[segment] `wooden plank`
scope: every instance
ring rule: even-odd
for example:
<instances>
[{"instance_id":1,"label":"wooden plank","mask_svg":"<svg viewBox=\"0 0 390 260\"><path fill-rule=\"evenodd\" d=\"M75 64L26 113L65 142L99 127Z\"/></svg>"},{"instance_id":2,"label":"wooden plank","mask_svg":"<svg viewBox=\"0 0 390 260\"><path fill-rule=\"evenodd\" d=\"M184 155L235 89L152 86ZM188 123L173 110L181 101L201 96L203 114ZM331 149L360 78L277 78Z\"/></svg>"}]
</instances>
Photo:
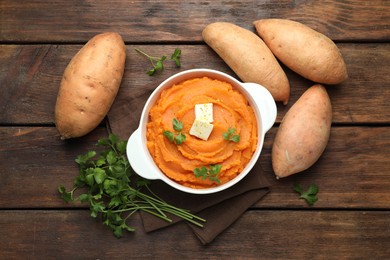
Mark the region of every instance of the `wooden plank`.
<instances>
[{"instance_id":1,"label":"wooden plank","mask_svg":"<svg viewBox=\"0 0 390 260\"><path fill-rule=\"evenodd\" d=\"M74 161L79 154L83 154L90 150L97 150L96 143L98 139L107 136L105 127L99 127L89 134L81 138L62 141L57 131L54 127L0 127L0 180L0 207L12 208L15 207L46 207L59 206L59 198L57 190L59 185L64 185L71 188L74 180L78 173L78 168Z\"/></svg>"},{"instance_id":2,"label":"wooden plank","mask_svg":"<svg viewBox=\"0 0 390 260\"><path fill-rule=\"evenodd\" d=\"M390 205L390 134L389 127L332 127L330 139L326 149L318 161L310 168L303 172L276 181L272 170L271 155L273 139L278 128L273 128L267 135L260 161L263 168L271 177L271 192L262 200L256 204L257 207L272 208L292 208L307 207L306 201L298 199L298 194L292 190L295 183L300 183L306 189L311 183L319 186L318 200L313 207L326 208L381 208L388 209Z\"/></svg>"},{"instance_id":3,"label":"wooden plank","mask_svg":"<svg viewBox=\"0 0 390 260\"><path fill-rule=\"evenodd\" d=\"M254 1L250 0L236 1L121 1L72 1L56 0L50 1L40 0L19 2L10 0L2 0L0 7L1 26L0 41L7 42L86 42L92 35L105 31L118 31L127 42L132 42L201 41L201 32L207 24L217 21L226 21L234 23L248 29L253 30L252 22L257 19L268 18L284 18L300 21L338 41L389 41L390 33L388 29L390 8L383 0L359 1L348 2L340 0L317 1L313 0L297 1L284 0L280 1ZM61 13L53 12L53 7Z\"/></svg>"},{"instance_id":4,"label":"wooden plank","mask_svg":"<svg viewBox=\"0 0 390 260\"><path fill-rule=\"evenodd\" d=\"M0 124L53 124L53 119L56 96L63 72L69 61L81 46L77 45L0 45L0 84L2 88L0 98ZM389 67L390 61L390 44L338 44L348 66L349 78L345 82L337 86L328 86L329 94L332 100L334 114L333 123L378 123L385 124L390 122L390 90L387 86L390 81ZM126 66L121 88L112 110L111 116L125 117L128 115L116 115L120 110L119 106L125 103L132 106L133 115L129 115L131 123L138 122L143 105L153 89L166 78L173 74L183 70L195 68L208 68L220 70L235 76L225 63L206 45L127 45L127 55ZM148 60L133 49L137 47L155 56L164 55L170 55L176 47L180 47L182 51L182 68L176 68L174 64L167 60L165 64L165 72L151 77L145 74L150 67ZM285 106L278 104L278 117L276 121L280 122L288 109L313 82L304 79L285 67L291 86L291 96L289 104Z\"/></svg>"},{"instance_id":5,"label":"wooden plank","mask_svg":"<svg viewBox=\"0 0 390 260\"><path fill-rule=\"evenodd\" d=\"M197 259L313 259L386 259L390 253L390 211L290 211L270 210L250 211L245 213L241 218L218 237L208 246L203 246L183 223L151 233L144 233L139 216L135 215L131 223L136 229L135 234L127 234L121 239L115 238L108 229L98 220L92 219L86 210L67 210L61 211L49 210L23 210L9 211L0 211L0 259L57 259L58 257L66 259L124 259L130 257L136 259L153 259L157 258L174 259L193 259L195 254Z\"/></svg>"},{"instance_id":6,"label":"wooden plank","mask_svg":"<svg viewBox=\"0 0 390 260\"><path fill-rule=\"evenodd\" d=\"M320 160L312 167L304 172L277 181L274 176L271 164L271 150L274 136L278 128L273 128L266 136L264 147L259 161L272 183L271 192L254 207L265 208L302 208L307 206L303 200L298 199L298 195L293 190L294 183L300 183L305 187L312 183L316 183L320 187L319 200L315 205L316 208L344 208L357 209L361 208L382 209L389 209L390 193L390 132L388 127L333 127L329 144ZM0 127L0 158L7 158L0 161L0 208L45 208L74 207L80 205L66 204L59 199L57 192L57 186L64 185L70 190L74 179L78 173L77 167L74 161L77 155L96 149L95 144L98 139L107 136L104 128L97 129L85 137L65 142L61 141L55 128L49 127Z\"/></svg>"}]
</instances>

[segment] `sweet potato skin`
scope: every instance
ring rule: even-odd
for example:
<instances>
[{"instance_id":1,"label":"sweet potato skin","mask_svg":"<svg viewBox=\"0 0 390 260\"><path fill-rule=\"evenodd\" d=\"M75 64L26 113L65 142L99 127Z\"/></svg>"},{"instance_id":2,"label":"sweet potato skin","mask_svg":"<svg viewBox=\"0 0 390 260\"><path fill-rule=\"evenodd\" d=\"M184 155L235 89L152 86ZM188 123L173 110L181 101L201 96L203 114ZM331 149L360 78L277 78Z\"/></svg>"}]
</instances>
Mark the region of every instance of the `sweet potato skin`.
<instances>
[{"instance_id":1,"label":"sweet potato skin","mask_svg":"<svg viewBox=\"0 0 390 260\"><path fill-rule=\"evenodd\" d=\"M97 35L90 39L76 54L71 60L65 70L62 79L57 97L55 108L55 123L62 140L63 139L73 138L82 136L88 133L98 126L104 118L109 110L116 96L120 86L124 71L126 54L126 48L121 36L117 33L113 32L105 32Z\"/></svg>"},{"instance_id":2,"label":"sweet potato skin","mask_svg":"<svg viewBox=\"0 0 390 260\"><path fill-rule=\"evenodd\" d=\"M263 19L253 22L257 32L274 54L281 62L301 76L317 83L329 84L331 85L338 84L346 80L348 76L345 62L338 48L332 40L323 34L301 23L286 19Z\"/></svg>"},{"instance_id":3,"label":"sweet potato skin","mask_svg":"<svg viewBox=\"0 0 390 260\"><path fill-rule=\"evenodd\" d=\"M226 63L237 75L243 82L252 82L260 84L268 89L276 101L281 101L286 105L290 95L290 89L289 82L285 73L273 54L263 41L255 33L231 23L223 22L216 22L208 25L203 30L202 35L204 40Z\"/></svg>"},{"instance_id":4,"label":"sweet potato skin","mask_svg":"<svg viewBox=\"0 0 390 260\"><path fill-rule=\"evenodd\" d=\"M300 98L292 106L286 114L281 123L275 137L272 149L272 164L274 172L277 178L281 178L306 170L316 162L322 154L326 147L329 139L332 119L332 108L330 99L324 86L317 84L306 90Z\"/></svg>"}]
</instances>

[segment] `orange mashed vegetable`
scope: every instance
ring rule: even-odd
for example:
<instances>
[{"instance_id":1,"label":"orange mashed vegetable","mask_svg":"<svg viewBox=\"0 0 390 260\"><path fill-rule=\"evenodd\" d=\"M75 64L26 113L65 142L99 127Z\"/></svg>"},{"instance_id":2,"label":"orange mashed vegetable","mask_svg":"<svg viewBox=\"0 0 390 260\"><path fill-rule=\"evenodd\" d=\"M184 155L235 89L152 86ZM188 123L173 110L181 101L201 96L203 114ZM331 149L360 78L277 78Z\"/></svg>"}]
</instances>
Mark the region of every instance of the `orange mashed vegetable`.
<instances>
[{"instance_id":1,"label":"orange mashed vegetable","mask_svg":"<svg viewBox=\"0 0 390 260\"><path fill-rule=\"evenodd\" d=\"M257 146L257 125L254 113L244 96L232 87L230 83L204 77L187 80L164 90L159 98L150 111L147 127L147 147L155 162L164 174L179 184L193 188L208 188L225 183L237 176L250 160ZM213 103L214 127L207 142L189 134L190 129L195 119L195 104ZM218 175L220 184L207 179L197 178L194 174L194 168L208 167L219 163L222 167ZM162 133L167 130L177 133L173 128L172 121L174 117L183 123L182 133L186 135L186 141L179 145L171 142ZM228 141L223 138L223 133L227 131L229 127L236 129L235 133L241 137L239 142Z\"/></svg>"}]
</instances>

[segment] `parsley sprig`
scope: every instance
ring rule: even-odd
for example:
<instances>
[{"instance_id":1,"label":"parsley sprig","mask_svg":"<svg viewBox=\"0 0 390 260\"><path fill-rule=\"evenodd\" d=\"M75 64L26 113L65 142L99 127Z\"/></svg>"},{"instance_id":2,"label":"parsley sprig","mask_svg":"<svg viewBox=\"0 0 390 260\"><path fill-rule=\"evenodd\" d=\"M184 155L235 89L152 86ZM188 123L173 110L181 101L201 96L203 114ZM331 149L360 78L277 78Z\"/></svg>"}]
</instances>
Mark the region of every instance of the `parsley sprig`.
<instances>
[{"instance_id":1,"label":"parsley sprig","mask_svg":"<svg viewBox=\"0 0 390 260\"><path fill-rule=\"evenodd\" d=\"M147 71L147 74L150 76L154 75L156 72L163 71L164 69L164 61L165 61L167 57L164 55L160 57L152 56L137 48L135 48L136 51L145 56L149 59L153 67L153 68ZM171 58L170 59L174 61L177 67L180 67L181 65L181 59L180 61L181 55L181 50L177 48L176 48L171 56Z\"/></svg>"},{"instance_id":2,"label":"parsley sprig","mask_svg":"<svg viewBox=\"0 0 390 260\"><path fill-rule=\"evenodd\" d=\"M298 192L300 194L299 198L304 199L305 199L307 203L311 206L318 200L317 196L316 196L319 190L318 186L314 184L311 184L308 189L307 191L303 191L301 185L299 184L295 184L294 187L294 191Z\"/></svg>"},{"instance_id":3,"label":"parsley sprig","mask_svg":"<svg viewBox=\"0 0 390 260\"><path fill-rule=\"evenodd\" d=\"M240 140L240 135L234 134L236 131L236 129L231 127L229 127L227 131L223 133L223 138L228 141L232 141L238 143Z\"/></svg>"},{"instance_id":4,"label":"parsley sprig","mask_svg":"<svg viewBox=\"0 0 390 260\"><path fill-rule=\"evenodd\" d=\"M176 134L168 130L164 131L163 134L164 136L168 138L169 141L178 145L180 145L184 142L186 141L186 137L181 131L183 128L183 123L177 119L175 117L172 121L173 128L177 133Z\"/></svg>"},{"instance_id":5,"label":"parsley sprig","mask_svg":"<svg viewBox=\"0 0 390 260\"><path fill-rule=\"evenodd\" d=\"M181 50L177 48L176 48L171 56L171 61L172 59L175 63L176 67L180 67L181 65Z\"/></svg>"},{"instance_id":6,"label":"parsley sprig","mask_svg":"<svg viewBox=\"0 0 390 260\"><path fill-rule=\"evenodd\" d=\"M103 224L107 225L113 232L115 236L120 237L123 235L123 231L134 231L134 228L127 224L131 216L138 211L143 211L169 222L172 222L167 213L177 216L198 226L202 227L205 220L191 213L187 210L178 208L169 204L161 199L151 191L148 185L150 181L134 175L126 156L126 147L127 141L120 140L117 136L110 134L108 138L99 140L97 145L106 148L98 154L94 151L88 151L86 154L80 155L75 160L79 167L79 174L75 179L73 189L67 191L64 186L59 186L58 190L62 199L66 202L72 202L77 201L84 202L89 204L91 217L95 218L100 214L103 220ZM76 197L75 193L81 187L85 192ZM140 191L145 189L146 193Z\"/></svg>"},{"instance_id":7,"label":"parsley sprig","mask_svg":"<svg viewBox=\"0 0 390 260\"><path fill-rule=\"evenodd\" d=\"M216 165L210 165L208 169L204 166L203 166L199 168L195 168L193 172L196 177L199 178L204 179L202 180L208 179L218 184L220 184L220 179L218 178L218 174L219 174L222 167L222 165L218 164L214 164Z\"/></svg>"}]
</instances>

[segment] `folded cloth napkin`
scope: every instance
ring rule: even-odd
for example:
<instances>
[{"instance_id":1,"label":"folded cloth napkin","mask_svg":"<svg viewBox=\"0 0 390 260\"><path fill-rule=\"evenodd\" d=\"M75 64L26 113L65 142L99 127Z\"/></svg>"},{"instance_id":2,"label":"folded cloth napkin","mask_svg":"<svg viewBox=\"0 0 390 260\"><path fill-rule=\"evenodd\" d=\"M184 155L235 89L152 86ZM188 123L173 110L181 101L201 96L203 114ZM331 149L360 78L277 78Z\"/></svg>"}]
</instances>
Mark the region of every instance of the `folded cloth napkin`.
<instances>
[{"instance_id":1,"label":"folded cloth napkin","mask_svg":"<svg viewBox=\"0 0 390 260\"><path fill-rule=\"evenodd\" d=\"M191 229L203 244L209 244L222 232L238 219L247 209L267 194L270 183L258 162L248 175L242 180L231 188L217 193L201 195L191 194L179 191L158 180L152 182L150 186L151 190L161 198L167 202L177 207L186 209L207 220L203 228L198 227L190 223L188 224ZM131 99L126 101L125 94L122 94L121 98L117 98L110 111L107 118L108 126L109 131L117 135L122 139L127 140L131 134L138 126L143 105L137 102L132 102L135 97L127 97ZM166 227L181 220L172 216L173 221L172 224L146 213L141 212L141 216L146 233Z\"/></svg>"},{"instance_id":2,"label":"folded cloth napkin","mask_svg":"<svg viewBox=\"0 0 390 260\"><path fill-rule=\"evenodd\" d=\"M264 177L263 171L258 166L258 169L249 173L246 177L237 184L226 190L213 194L201 195L185 193L174 189L161 181L153 181L150 187L157 195L169 203L177 207L187 209L206 220L202 228L196 226L190 223L188 225L203 244L209 244L221 233L234 222L251 206L268 193L268 182ZM180 220L172 216L173 222L170 223L143 212L141 214L144 227L146 232L148 232L165 227Z\"/></svg>"}]
</instances>

